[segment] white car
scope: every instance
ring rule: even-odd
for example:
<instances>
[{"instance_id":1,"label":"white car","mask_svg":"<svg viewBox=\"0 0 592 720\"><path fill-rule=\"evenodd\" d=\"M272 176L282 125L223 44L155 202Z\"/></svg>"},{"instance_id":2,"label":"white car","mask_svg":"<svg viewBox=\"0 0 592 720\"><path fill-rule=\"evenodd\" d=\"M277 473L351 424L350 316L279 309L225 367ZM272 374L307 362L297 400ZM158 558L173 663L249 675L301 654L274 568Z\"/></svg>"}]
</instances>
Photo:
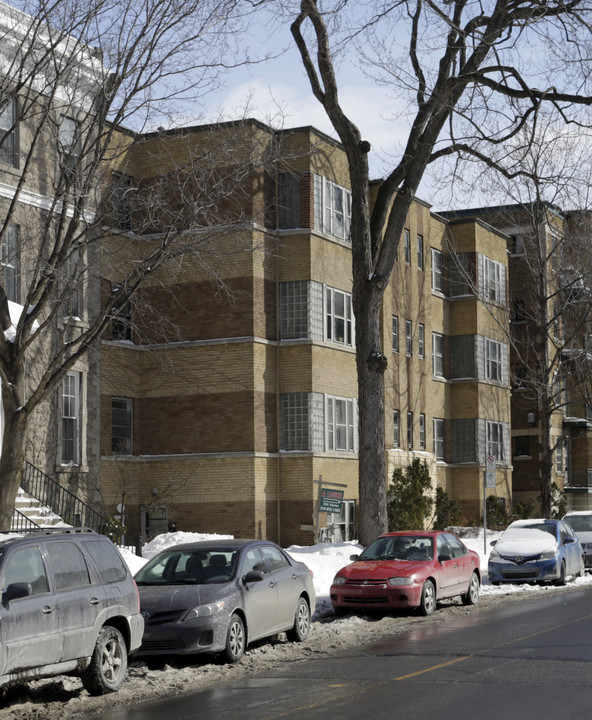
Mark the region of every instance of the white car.
<instances>
[{"instance_id":1,"label":"white car","mask_svg":"<svg viewBox=\"0 0 592 720\"><path fill-rule=\"evenodd\" d=\"M585 565L586 568L592 567L592 511L575 511L566 514L562 519L569 524L580 541L584 551Z\"/></svg>"}]
</instances>

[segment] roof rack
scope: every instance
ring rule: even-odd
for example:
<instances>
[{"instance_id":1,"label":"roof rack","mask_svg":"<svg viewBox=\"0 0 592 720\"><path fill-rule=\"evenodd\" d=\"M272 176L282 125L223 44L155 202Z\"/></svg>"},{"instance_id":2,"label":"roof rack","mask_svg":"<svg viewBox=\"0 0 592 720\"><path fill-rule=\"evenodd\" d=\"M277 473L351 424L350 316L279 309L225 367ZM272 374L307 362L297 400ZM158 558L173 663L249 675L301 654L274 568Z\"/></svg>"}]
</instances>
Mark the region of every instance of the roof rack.
<instances>
[{"instance_id":1,"label":"roof rack","mask_svg":"<svg viewBox=\"0 0 592 720\"><path fill-rule=\"evenodd\" d=\"M47 527L45 528L40 528L17 531L9 530L0 530L0 535L5 535L9 534L30 536L31 535L44 535L63 534L96 533L91 527Z\"/></svg>"}]
</instances>

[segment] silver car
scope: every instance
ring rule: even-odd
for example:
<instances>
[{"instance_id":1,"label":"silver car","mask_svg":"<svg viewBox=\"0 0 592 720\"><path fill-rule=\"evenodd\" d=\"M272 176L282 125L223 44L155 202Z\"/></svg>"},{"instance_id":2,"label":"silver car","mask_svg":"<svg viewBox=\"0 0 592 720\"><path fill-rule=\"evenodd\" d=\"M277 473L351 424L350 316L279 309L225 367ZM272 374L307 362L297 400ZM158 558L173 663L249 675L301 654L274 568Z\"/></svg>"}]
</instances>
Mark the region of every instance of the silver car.
<instances>
[{"instance_id":1,"label":"silver car","mask_svg":"<svg viewBox=\"0 0 592 720\"><path fill-rule=\"evenodd\" d=\"M308 637L312 613L315 606L315 595L311 572L305 564L291 559L281 548L270 541L237 539L200 542L180 545L164 550L149 561L135 576L140 594L141 612L145 621L145 631L138 655L220 653L229 662L239 662L249 642L285 631L289 640L302 642Z\"/></svg>"},{"instance_id":2,"label":"silver car","mask_svg":"<svg viewBox=\"0 0 592 720\"><path fill-rule=\"evenodd\" d=\"M562 519L569 524L580 541L584 551L585 565L586 569L592 567L592 511L574 511L566 514Z\"/></svg>"}]
</instances>

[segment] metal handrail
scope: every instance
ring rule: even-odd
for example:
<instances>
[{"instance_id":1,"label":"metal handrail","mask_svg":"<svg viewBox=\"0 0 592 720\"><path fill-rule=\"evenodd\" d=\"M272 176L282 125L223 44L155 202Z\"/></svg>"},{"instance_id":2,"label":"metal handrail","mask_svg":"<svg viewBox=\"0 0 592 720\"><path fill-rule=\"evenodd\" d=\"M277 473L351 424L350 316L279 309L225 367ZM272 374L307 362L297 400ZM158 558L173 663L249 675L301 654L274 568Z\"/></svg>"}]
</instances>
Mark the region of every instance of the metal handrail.
<instances>
[{"instance_id":1,"label":"metal handrail","mask_svg":"<svg viewBox=\"0 0 592 720\"><path fill-rule=\"evenodd\" d=\"M29 532L38 530L41 526L15 508L12 519L10 532Z\"/></svg>"},{"instance_id":2,"label":"metal handrail","mask_svg":"<svg viewBox=\"0 0 592 720\"><path fill-rule=\"evenodd\" d=\"M115 524L103 516L71 492L63 487L42 471L27 461L25 465L25 470L21 485L23 491L51 509L55 514L60 516L65 523L78 527L83 526L89 527L98 532L110 536L119 530Z\"/></svg>"}]
</instances>

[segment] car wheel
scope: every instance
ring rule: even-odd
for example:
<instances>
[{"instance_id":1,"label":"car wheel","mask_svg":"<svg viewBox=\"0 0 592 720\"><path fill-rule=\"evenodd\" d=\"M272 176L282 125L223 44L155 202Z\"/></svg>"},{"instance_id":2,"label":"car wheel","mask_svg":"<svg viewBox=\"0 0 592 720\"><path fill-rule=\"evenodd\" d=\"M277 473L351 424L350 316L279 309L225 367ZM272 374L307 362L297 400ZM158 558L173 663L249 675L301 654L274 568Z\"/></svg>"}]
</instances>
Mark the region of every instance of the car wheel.
<instances>
[{"instance_id":1,"label":"car wheel","mask_svg":"<svg viewBox=\"0 0 592 720\"><path fill-rule=\"evenodd\" d=\"M243 621L239 615L233 614L231 617L227 632L226 645L222 655L227 662L236 663L241 659L246 649L246 635Z\"/></svg>"},{"instance_id":2,"label":"car wheel","mask_svg":"<svg viewBox=\"0 0 592 720\"><path fill-rule=\"evenodd\" d=\"M89 694L97 696L118 691L125 680L127 668L127 646L121 633L115 627L105 626L100 631L89 666L81 675L82 684Z\"/></svg>"},{"instance_id":3,"label":"car wheel","mask_svg":"<svg viewBox=\"0 0 592 720\"><path fill-rule=\"evenodd\" d=\"M300 597L298 601L295 613L294 624L292 628L286 632L288 640L295 642L303 642L308 636L310 631L311 617L309 606L305 598Z\"/></svg>"},{"instance_id":4,"label":"car wheel","mask_svg":"<svg viewBox=\"0 0 592 720\"><path fill-rule=\"evenodd\" d=\"M473 572L469 584L468 589L466 594L462 595L462 601L464 605L473 605L477 603L479 598L480 586L480 582L479 577L477 572Z\"/></svg>"},{"instance_id":5,"label":"car wheel","mask_svg":"<svg viewBox=\"0 0 592 720\"><path fill-rule=\"evenodd\" d=\"M566 568L565 563L563 560L561 564L560 574L558 578L553 582L557 586L564 586L566 583Z\"/></svg>"},{"instance_id":6,"label":"car wheel","mask_svg":"<svg viewBox=\"0 0 592 720\"><path fill-rule=\"evenodd\" d=\"M420 604L420 611L422 615L427 616L432 614L436 607L436 593L434 583L430 580L426 580L423 586Z\"/></svg>"}]
</instances>

